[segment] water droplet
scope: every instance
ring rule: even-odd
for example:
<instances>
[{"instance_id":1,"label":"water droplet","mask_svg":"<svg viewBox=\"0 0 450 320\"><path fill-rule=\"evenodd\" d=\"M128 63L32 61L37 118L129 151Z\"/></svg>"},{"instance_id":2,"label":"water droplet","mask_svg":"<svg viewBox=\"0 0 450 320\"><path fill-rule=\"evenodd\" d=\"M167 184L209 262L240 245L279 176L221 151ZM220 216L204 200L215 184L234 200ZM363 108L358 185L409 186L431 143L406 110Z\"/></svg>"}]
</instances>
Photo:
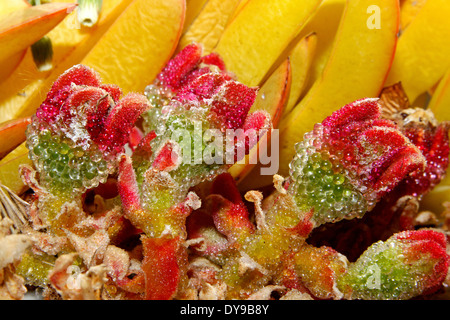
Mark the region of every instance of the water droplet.
<instances>
[{"instance_id":1,"label":"water droplet","mask_svg":"<svg viewBox=\"0 0 450 320\"><path fill-rule=\"evenodd\" d=\"M334 176L334 182L336 185L340 185L344 183L345 179L345 178L342 174L338 174Z\"/></svg>"},{"instance_id":2,"label":"water droplet","mask_svg":"<svg viewBox=\"0 0 450 320\"><path fill-rule=\"evenodd\" d=\"M72 169L69 171L69 175L71 179L75 180L79 180L80 178L80 174L78 170L76 169Z\"/></svg>"},{"instance_id":3,"label":"water droplet","mask_svg":"<svg viewBox=\"0 0 450 320\"><path fill-rule=\"evenodd\" d=\"M84 152L82 148L80 147L76 147L78 148L75 148L73 152L76 157L82 157L84 154Z\"/></svg>"},{"instance_id":4,"label":"water droplet","mask_svg":"<svg viewBox=\"0 0 450 320\"><path fill-rule=\"evenodd\" d=\"M69 145L65 144L67 143L62 143L60 144L59 145L59 150L58 150L60 154L65 155L69 153L70 149Z\"/></svg>"},{"instance_id":5,"label":"water droplet","mask_svg":"<svg viewBox=\"0 0 450 320\"><path fill-rule=\"evenodd\" d=\"M340 201L338 201L334 203L334 209L338 211L341 211L344 207L344 203Z\"/></svg>"}]
</instances>

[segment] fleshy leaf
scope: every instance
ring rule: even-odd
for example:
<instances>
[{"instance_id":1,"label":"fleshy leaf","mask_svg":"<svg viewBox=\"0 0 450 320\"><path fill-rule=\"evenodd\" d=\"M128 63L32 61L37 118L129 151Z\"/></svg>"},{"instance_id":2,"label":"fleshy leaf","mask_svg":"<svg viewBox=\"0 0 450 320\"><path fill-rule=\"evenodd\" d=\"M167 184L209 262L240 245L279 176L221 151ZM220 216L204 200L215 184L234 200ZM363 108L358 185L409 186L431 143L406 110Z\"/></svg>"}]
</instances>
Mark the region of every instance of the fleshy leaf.
<instances>
[{"instance_id":1,"label":"fleshy leaf","mask_svg":"<svg viewBox=\"0 0 450 320\"><path fill-rule=\"evenodd\" d=\"M149 106L147 99L142 95L130 94L119 101L121 92L119 88L113 85L102 85L100 78L96 72L84 65L76 65L60 76L55 82L46 99L38 109L27 130L27 146L30 151L30 157L41 176L41 182L45 187L57 192L80 192L92 188L105 181L109 174L115 171L116 161L116 156L122 152L137 119Z\"/></svg>"},{"instance_id":2,"label":"fleshy leaf","mask_svg":"<svg viewBox=\"0 0 450 320\"><path fill-rule=\"evenodd\" d=\"M178 238L167 239L165 238L143 238L142 240L144 252L144 258L142 264L142 268L145 274L145 299L150 300L168 300L172 298L176 295L178 289L179 281L181 277L181 270L178 259L179 254L178 253L180 244Z\"/></svg>"},{"instance_id":3,"label":"fleshy leaf","mask_svg":"<svg viewBox=\"0 0 450 320\"><path fill-rule=\"evenodd\" d=\"M290 165L290 181L288 190L295 197L300 208L306 211L314 206L314 213L313 220L318 224L337 221L362 216L376 204L384 194L390 191L411 173L424 168L426 161L420 151L405 137L394 123L380 118L380 106L375 99L363 99L343 107L324 120L321 124L316 124L313 131L305 134L304 140L296 145L296 155Z\"/></svg>"},{"instance_id":4,"label":"fleshy leaf","mask_svg":"<svg viewBox=\"0 0 450 320\"><path fill-rule=\"evenodd\" d=\"M443 283L448 271L449 257L446 252L446 242L445 235L437 231L429 230L421 230L417 231L406 231L394 235L385 242L380 241L369 247L356 262L349 267L348 273L343 276L339 283L341 290L345 292L347 298L356 299L387 299L391 300L408 299L419 295L432 293Z\"/></svg>"}]
</instances>

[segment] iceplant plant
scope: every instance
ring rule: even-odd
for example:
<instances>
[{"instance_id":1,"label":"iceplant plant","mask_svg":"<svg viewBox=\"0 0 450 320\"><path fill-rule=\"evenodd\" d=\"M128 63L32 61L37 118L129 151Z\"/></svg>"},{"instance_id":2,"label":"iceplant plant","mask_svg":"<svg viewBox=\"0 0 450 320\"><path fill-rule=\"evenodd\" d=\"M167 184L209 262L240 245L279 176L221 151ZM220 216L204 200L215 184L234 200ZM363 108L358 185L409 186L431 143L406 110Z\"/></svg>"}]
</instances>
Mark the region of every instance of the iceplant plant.
<instances>
[{"instance_id":1,"label":"iceplant plant","mask_svg":"<svg viewBox=\"0 0 450 320\"><path fill-rule=\"evenodd\" d=\"M418 148L426 160L426 166L424 170L417 170L410 174L392 189L385 194L372 210L361 219L354 219L350 221L342 221L336 224L327 224L314 231L309 240L313 244L326 243L347 256L350 261L355 261L370 244L375 241L389 238L393 233L409 230L414 230L417 223L415 218L419 213L419 200L442 180L448 167L449 155L449 141L448 134L450 127L450 121L437 121L430 110L417 107L412 109L400 84L396 84L384 89L380 96L381 113L383 118L392 120L403 134Z\"/></svg>"},{"instance_id":2,"label":"iceplant plant","mask_svg":"<svg viewBox=\"0 0 450 320\"><path fill-rule=\"evenodd\" d=\"M83 194L86 190L91 189L106 181L107 177L117 169L119 155L123 153L125 144L128 143L130 133L140 115L150 106L144 95L130 93L121 99L122 92L117 86L102 84L100 77L94 70L82 65L76 65L68 70L55 81L45 100L38 109L26 131L27 147L36 171L29 167L21 168L24 178L37 194L40 219L50 226L55 235L62 232L64 216L63 211L67 203L74 203L81 208ZM35 172L39 175L39 179L35 179Z\"/></svg>"},{"instance_id":3,"label":"iceplant plant","mask_svg":"<svg viewBox=\"0 0 450 320\"><path fill-rule=\"evenodd\" d=\"M321 299L339 298L370 299L406 299L427 292L442 283L448 268L448 257L445 251L445 235L435 231L410 232L396 235L386 242L375 244L354 263L350 264L346 257L329 247L316 248L305 241L313 229L325 223L360 217L373 207L383 196L411 174L423 170L426 162L420 150L403 135L392 121L381 119L379 105L376 99L363 99L345 106L315 126L314 130L306 134L303 141L296 145L296 154L290 165L290 176L285 180L278 175L275 179L277 190L262 206L262 194L253 190L245 195L246 199L255 203L256 226L250 222L248 213L237 191L232 191L232 179L222 175L212 188L211 195L205 199L206 212L201 210L187 223L191 239L202 239L203 246L197 246L197 253L223 266L217 277L228 285L228 298L243 298L271 281L286 287L308 292ZM379 271L374 286L361 286L361 278L370 284L373 278L371 270ZM390 268L395 271L389 276L386 272ZM395 283L405 285L396 287ZM373 264L368 270L369 262Z\"/></svg>"},{"instance_id":4,"label":"iceplant plant","mask_svg":"<svg viewBox=\"0 0 450 320\"><path fill-rule=\"evenodd\" d=\"M427 161L420 149L406 137L394 122L380 118L381 108L376 99L365 99L346 106L326 119L297 146L297 153L291 164L291 170L287 190L294 198L297 206L311 206L311 222L314 227L327 222L332 222L361 216L372 209L383 197L412 176L417 176L427 168ZM342 255L330 248L317 248L307 245L293 255L294 270L310 291L323 298L372 299L408 299L421 294L432 292L441 285L447 273L449 258L446 252L446 236L435 230L420 230L394 234L385 242L380 241L372 245L353 263L343 262ZM329 166L325 161L330 161L333 172L344 176L334 180L330 187L328 174L323 175L322 181L310 179ZM321 272L329 275L322 281L317 281ZM321 251L325 251L325 259L317 255ZM315 198L315 193L323 193L319 199ZM317 265L311 270L305 266Z\"/></svg>"},{"instance_id":5,"label":"iceplant plant","mask_svg":"<svg viewBox=\"0 0 450 320\"><path fill-rule=\"evenodd\" d=\"M126 217L146 234L143 238L144 252L159 252L146 259L145 265L152 265L152 276L147 275L146 298L151 299L173 298L187 282L186 271L187 251L183 246L186 239L185 220L190 213L201 206L200 198L189 189L224 172L236 161L241 160L233 154L232 162L226 161L224 153L213 161L195 150L204 151L212 136L207 131L223 134L228 130L237 130L241 132L231 140L232 151L242 146L245 154L271 126L270 116L264 111L248 113L257 95L257 89L248 87L238 82L225 69L225 65L219 56L212 54L202 57L201 47L196 44L192 44L184 49L170 61L146 91L153 108L144 115L146 134L136 147L132 156L123 155L120 162L118 184L124 210ZM257 132L257 140L251 141L245 138L249 132ZM225 148L225 139L216 141L216 150Z\"/></svg>"}]
</instances>

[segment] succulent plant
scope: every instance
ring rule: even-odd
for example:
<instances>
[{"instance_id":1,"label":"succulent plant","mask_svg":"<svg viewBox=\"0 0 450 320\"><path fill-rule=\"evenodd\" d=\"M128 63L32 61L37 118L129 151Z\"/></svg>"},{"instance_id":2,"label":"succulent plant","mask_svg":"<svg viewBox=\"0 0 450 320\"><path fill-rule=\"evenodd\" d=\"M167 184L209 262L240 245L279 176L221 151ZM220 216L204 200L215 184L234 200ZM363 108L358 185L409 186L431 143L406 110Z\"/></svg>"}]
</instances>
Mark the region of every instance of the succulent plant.
<instances>
[{"instance_id":1,"label":"succulent plant","mask_svg":"<svg viewBox=\"0 0 450 320\"><path fill-rule=\"evenodd\" d=\"M37 111L27 131L27 146L30 151L30 157L39 173L41 184L51 191L60 192L81 192L94 187L103 182L117 168L117 155L123 152L134 123L140 115L149 105L144 96L136 94L130 94L121 99L121 90L115 86L102 84L98 75L92 70L82 65L78 65L68 70L55 82L45 100Z\"/></svg>"},{"instance_id":2,"label":"succulent plant","mask_svg":"<svg viewBox=\"0 0 450 320\"><path fill-rule=\"evenodd\" d=\"M64 229L74 225L82 219L83 215L71 215L70 211L76 208L82 212L83 203L82 198L86 192L106 182L109 175L113 174L117 169L119 157L124 151L135 122L143 111L150 106L145 96L131 93L121 99L121 90L116 86L102 84L99 75L91 69L82 65L76 65L62 74L53 85L44 101L38 109L26 131L27 145L30 157L38 174L38 184L33 183L39 209L39 218L57 234L65 234ZM25 167L22 171L26 181L34 181L32 170Z\"/></svg>"},{"instance_id":3,"label":"succulent plant","mask_svg":"<svg viewBox=\"0 0 450 320\"><path fill-rule=\"evenodd\" d=\"M81 65L71 68L56 81L27 129L27 146L35 168L22 167L22 177L35 193L29 212L34 225L30 235L39 241L16 268L31 283L51 287L63 297L98 296L102 293L110 298L143 299L186 299L199 297L241 299L270 294L271 290L303 294L319 299L407 299L434 292L440 288L448 273L449 261L446 234L434 229L400 230L382 240L370 243L365 251L352 259L332 246L316 246L311 239L313 232L322 226L337 225L345 220L360 221L380 207L389 209L402 196L419 196L434 187L442 177L448 165L448 125L431 122L420 123L409 121L410 111L385 119L379 99L362 99L342 107L318 124L296 146L288 177L274 176L272 193L264 199L263 192L252 190L242 196L227 169L246 154L271 127L270 117L266 112L250 110L258 91L237 81L217 54L202 55L201 47L193 43L176 55L146 89L146 96L131 93L122 98L120 89L112 85L103 85L95 71ZM67 286L70 265L84 270L80 277L86 280L92 273L106 283L103 293L89 281L81 288ZM45 277L49 268L42 265L50 261L55 265ZM387 221L383 226L384 230L396 229ZM127 144L132 152L124 152ZM101 194L109 194L107 202ZM142 126L136 126L142 116Z\"/></svg>"},{"instance_id":4,"label":"succulent plant","mask_svg":"<svg viewBox=\"0 0 450 320\"><path fill-rule=\"evenodd\" d=\"M444 234L437 231L424 229L416 231L406 231L395 234L387 240L374 243L366 250L356 262L350 265L347 272L338 280L339 286L346 292L347 298L375 300L409 299L419 295L435 291L441 284L446 276L449 264L449 258L446 252L446 238Z\"/></svg>"},{"instance_id":5,"label":"succulent plant","mask_svg":"<svg viewBox=\"0 0 450 320\"><path fill-rule=\"evenodd\" d=\"M262 204L262 195L252 190L244 196L247 200L255 203L255 226L250 220L250 215L238 194L237 190L233 192L233 182L231 176L221 176L217 178L203 208L193 214L188 223L191 238L203 239L203 244L195 247L197 253L223 266L216 276L227 284L229 298L242 298L273 282L286 287L310 293L319 299L406 299L435 290L437 283L442 283L448 268L448 257L445 251L445 236L438 231L426 230L398 233L385 242L374 243L356 262L351 262L342 254L330 247L315 247L306 241L313 230L323 224L348 219L360 218L376 205L383 197L412 175L420 175L426 167L426 160L421 151L405 136L394 122L381 118L381 106L376 99L364 99L345 106L315 126L313 131L305 134L304 140L296 145L296 155L290 165L291 170L289 178L276 177L276 191L268 202ZM379 267L377 287L372 287L372 267Z\"/></svg>"},{"instance_id":6,"label":"succulent plant","mask_svg":"<svg viewBox=\"0 0 450 320\"><path fill-rule=\"evenodd\" d=\"M200 198L189 189L200 183L209 180L226 171L235 161L240 160L236 148L244 149L242 158L257 141L247 142L244 137L248 131L256 130L258 138L270 129L270 116L264 112L248 113L256 97L256 89L248 87L232 79L224 69L223 62L215 54L201 58L201 48L194 44L187 47L171 60L155 81L146 91L153 108L144 117L147 123L144 127L147 133L136 148L132 157L123 156L119 166L119 175L118 186L126 216L134 225L143 230L148 238L145 242L155 244L153 250L165 252L156 260L166 261L164 257L171 256L178 261L172 269L172 276L182 278L183 269L180 261L186 260L186 252L178 251L181 242L187 238L185 220L192 211L199 208L201 204ZM165 297L171 297L181 289L177 283L165 290ZM172 251L163 250L163 246L171 242L179 244L171 246ZM231 147L231 161L224 150L229 143ZM227 142L225 136L236 131L240 132ZM176 138L177 132L182 134L181 141ZM212 144L214 150L207 153Z\"/></svg>"},{"instance_id":7,"label":"succulent plant","mask_svg":"<svg viewBox=\"0 0 450 320\"><path fill-rule=\"evenodd\" d=\"M392 122L381 118L381 108L375 99L366 99L357 101L345 106L315 126L313 131L306 134L303 141L296 145L296 155L290 165L290 178L288 190L295 198L298 205L304 210L313 207L314 211L313 220L318 224L337 221L346 218L361 217L375 205L385 194L391 190L410 173L424 169L426 161L424 157L414 144L410 142Z\"/></svg>"}]
</instances>

